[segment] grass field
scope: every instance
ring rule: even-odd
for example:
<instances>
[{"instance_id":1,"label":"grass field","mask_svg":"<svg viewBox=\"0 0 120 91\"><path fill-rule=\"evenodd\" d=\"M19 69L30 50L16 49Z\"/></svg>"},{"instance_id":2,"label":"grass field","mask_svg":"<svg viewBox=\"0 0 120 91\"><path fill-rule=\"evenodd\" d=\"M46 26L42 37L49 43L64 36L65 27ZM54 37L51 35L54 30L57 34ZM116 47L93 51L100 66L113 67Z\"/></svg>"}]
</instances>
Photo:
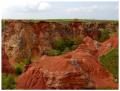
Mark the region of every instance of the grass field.
<instances>
[{"instance_id":1,"label":"grass field","mask_svg":"<svg viewBox=\"0 0 120 91\"><path fill-rule=\"evenodd\" d=\"M118 79L118 48L114 48L116 49L113 49L108 53L107 54L100 57L101 62L104 67L110 72L113 74L114 78Z\"/></svg>"}]
</instances>

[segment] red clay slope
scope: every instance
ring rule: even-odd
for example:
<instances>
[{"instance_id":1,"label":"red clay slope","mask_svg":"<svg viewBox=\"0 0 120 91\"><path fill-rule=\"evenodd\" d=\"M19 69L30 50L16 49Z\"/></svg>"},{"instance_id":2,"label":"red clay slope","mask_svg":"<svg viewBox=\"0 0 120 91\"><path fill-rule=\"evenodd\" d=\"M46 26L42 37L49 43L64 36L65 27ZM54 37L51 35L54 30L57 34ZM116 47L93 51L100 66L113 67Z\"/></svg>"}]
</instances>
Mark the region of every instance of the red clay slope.
<instances>
[{"instance_id":1,"label":"red clay slope","mask_svg":"<svg viewBox=\"0 0 120 91\"><path fill-rule=\"evenodd\" d=\"M102 67L98 60L98 54L94 54L97 53L98 53L98 51L96 45L96 41L93 41L91 38L87 37L84 39L84 43L79 46L75 51L67 53L67 54L59 56L52 57L46 56L42 56L38 61L31 64L22 75L18 78L17 83L17 89L75 89L100 88L118 88L118 84L113 82L113 77L107 70Z\"/></svg>"}]
</instances>

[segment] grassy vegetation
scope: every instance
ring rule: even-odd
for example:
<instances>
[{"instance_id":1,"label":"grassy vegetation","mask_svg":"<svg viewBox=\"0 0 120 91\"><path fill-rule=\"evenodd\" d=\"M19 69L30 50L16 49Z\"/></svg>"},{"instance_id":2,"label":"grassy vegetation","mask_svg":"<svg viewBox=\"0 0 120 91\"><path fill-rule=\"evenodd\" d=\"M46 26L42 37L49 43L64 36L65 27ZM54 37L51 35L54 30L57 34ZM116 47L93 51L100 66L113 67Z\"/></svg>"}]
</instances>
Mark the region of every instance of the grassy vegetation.
<instances>
[{"instance_id":1,"label":"grassy vegetation","mask_svg":"<svg viewBox=\"0 0 120 91\"><path fill-rule=\"evenodd\" d=\"M112 73L114 77L114 78L118 79L118 48L114 48L116 49L113 49L108 53L107 54L100 57L100 61L105 68L109 70L108 71Z\"/></svg>"},{"instance_id":2,"label":"grassy vegetation","mask_svg":"<svg viewBox=\"0 0 120 91\"><path fill-rule=\"evenodd\" d=\"M59 22L64 23L75 22L73 21L78 22L83 22L90 23L97 22L95 23L108 22L113 22L111 23L115 24L119 22L116 20L102 20L88 19L44 19L38 20L34 19L30 20L32 19L26 20L28 19L23 19L23 21L26 21L35 23L41 21L54 22ZM2 22L9 21L10 20L14 20L12 19L3 19ZM19 20L19 19L18 18L18 20Z\"/></svg>"},{"instance_id":3,"label":"grassy vegetation","mask_svg":"<svg viewBox=\"0 0 120 91\"><path fill-rule=\"evenodd\" d=\"M89 19L45 19L45 21L54 22L60 22L67 23L75 21L75 22L79 21L77 22L87 22L85 23L90 22L88 23L93 22L91 23L95 22L99 23L104 22L111 22L115 23L119 21L115 20L101 20Z\"/></svg>"},{"instance_id":4,"label":"grassy vegetation","mask_svg":"<svg viewBox=\"0 0 120 91\"><path fill-rule=\"evenodd\" d=\"M16 85L15 78L12 74L2 74L2 89L15 89Z\"/></svg>"},{"instance_id":5,"label":"grassy vegetation","mask_svg":"<svg viewBox=\"0 0 120 91\"><path fill-rule=\"evenodd\" d=\"M48 56L56 56L61 54L62 53L58 50L51 49L53 50L49 50L47 53Z\"/></svg>"}]
</instances>

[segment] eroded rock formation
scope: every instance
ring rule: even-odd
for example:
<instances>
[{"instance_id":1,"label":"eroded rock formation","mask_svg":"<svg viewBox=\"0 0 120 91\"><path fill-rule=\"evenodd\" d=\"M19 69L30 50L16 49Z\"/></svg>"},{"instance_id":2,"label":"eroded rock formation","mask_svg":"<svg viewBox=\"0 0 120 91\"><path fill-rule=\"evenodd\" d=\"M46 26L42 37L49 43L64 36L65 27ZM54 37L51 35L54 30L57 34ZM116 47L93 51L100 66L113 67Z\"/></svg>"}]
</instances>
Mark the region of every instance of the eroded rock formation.
<instances>
[{"instance_id":1,"label":"eroded rock formation","mask_svg":"<svg viewBox=\"0 0 120 91\"><path fill-rule=\"evenodd\" d=\"M36 22L37 23L32 22L16 20L8 20L6 24L4 29L3 30L2 34L3 38L3 45L6 52L9 58L11 58L11 57L16 61L18 62L23 60L24 58L28 58L32 56L41 55L45 52L44 51L51 49L51 45L54 40L61 39L81 39L79 38L83 39L85 36L89 36L93 39L97 39L96 40L100 37L101 34L100 29L102 28L110 28L117 31L116 28L118 25L116 24L113 28L114 24L110 24L109 22L104 23L106 24L100 23L95 23L75 22L71 22L67 24L55 22L48 22L44 21ZM109 27L108 26L109 23Z\"/></svg>"},{"instance_id":2,"label":"eroded rock formation","mask_svg":"<svg viewBox=\"0 0 120 91\"><path fill-rule=\"evenodd\" d=\"M112 74L108 72L105 68L101 66L100 62L98 60L98 56L95 55L95 51L97 50L96 45L96 41L93 41L90 37L86 37L84 40L84 43L80 45L77 49L72 52L59 56L51 57L47 56L43 56L37 61L32 63L26 71L18 78L17 83L17 88L20 89L85 89L90 88L88 89L101 88L117 88L118 83L113 82L113 78Z\"/></svg>"},{"instance_id":3,"label":"eroded rock formation","mask_svg":"<svg viewBox=\"0 0 120 91\"><path fill-rule=\"evenodd\" d=\"M50 22L42 21L34 23L34 22L23 21L15 20L12 20L8 21L5 28L3 29L2 34L2 46L4 49L2 57L2 71L5 72L11 72L12 70L11 65L14 65L17 61L17 63L21 62L25 58L30 58L36 56L40 58L37 60L33 60L31 64L25 66L24 68L24 72L18 77L16 85L17 89L80 89L113 88L118 88L118 83L113 82L113 78L112 74L105 69L100 63L99 60L99 56L103 55L108 52L113 48L119 47L118 46L118 38L117 34L106 41L102 43L97 41L98 39L101 35L100 29L108 29L117 31L118 25L118 24L115 25L107 22L101 23L96 23L76 22L64 23ZM80 39L78 38L82 38L82 42L78 47L78 48L72 51L65 54L63 54L59 56L49 56L43 55L46 50L48 50L52 49L52 45L51 47L52 42L58 39Z\"/></svg>"}]
</instances>

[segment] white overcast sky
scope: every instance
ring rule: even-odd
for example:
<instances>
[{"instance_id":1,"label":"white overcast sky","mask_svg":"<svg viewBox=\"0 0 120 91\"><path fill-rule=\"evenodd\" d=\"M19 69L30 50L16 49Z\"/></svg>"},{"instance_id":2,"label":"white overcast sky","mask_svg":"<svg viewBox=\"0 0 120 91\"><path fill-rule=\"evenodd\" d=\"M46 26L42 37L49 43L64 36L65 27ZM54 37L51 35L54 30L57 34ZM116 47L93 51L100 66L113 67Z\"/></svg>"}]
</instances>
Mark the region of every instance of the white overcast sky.
<instances>
[{"instance_id":1,"label":"white overcast sky","mask_svg":"<svg viewBox=\"0 0 120 91\"><path fill-rule=\"evenodd\" d=\"M87 19L105 19L114 20L118 20L118 1L101 1L97 2L97 1L92 2L88 1L87 2L77 1L72 2L68 1L62 2L64 1L57 1L59 2L52 1L30 0L3 0L2 4L2 18L5 19L57 19L63 19L67 18L68 19L72 18Z\"/></svg>"}]
</instances>

